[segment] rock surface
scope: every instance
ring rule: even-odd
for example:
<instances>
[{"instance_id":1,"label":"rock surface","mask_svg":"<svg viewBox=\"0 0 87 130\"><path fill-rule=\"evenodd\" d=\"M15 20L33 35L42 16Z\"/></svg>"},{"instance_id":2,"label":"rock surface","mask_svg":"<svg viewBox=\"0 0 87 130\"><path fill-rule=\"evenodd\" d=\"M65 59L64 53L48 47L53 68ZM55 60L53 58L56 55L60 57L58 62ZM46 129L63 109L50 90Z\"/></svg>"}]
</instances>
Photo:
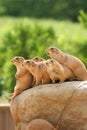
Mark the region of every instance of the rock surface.
<instances>
[{"instance_id":1,"label":"rock surface","mask_svg":"<svg viewBox=\"0 0 87 130\"><path fill-rule=\"evenodd\" d=\"M39 118L48 120L50 122L55 126L56 126L58 121L60 122L58 130L87 130L87 81L81 82L83 81L73 81L71 82L65 82L61 84L53 84L43 85L36 87L30 89L23 92L19 95L17 96L11 101L10 106L11 113L15 123L15 130L26 130L26 127L29 122L33 119Z\"/></svg>"}]
</instances>

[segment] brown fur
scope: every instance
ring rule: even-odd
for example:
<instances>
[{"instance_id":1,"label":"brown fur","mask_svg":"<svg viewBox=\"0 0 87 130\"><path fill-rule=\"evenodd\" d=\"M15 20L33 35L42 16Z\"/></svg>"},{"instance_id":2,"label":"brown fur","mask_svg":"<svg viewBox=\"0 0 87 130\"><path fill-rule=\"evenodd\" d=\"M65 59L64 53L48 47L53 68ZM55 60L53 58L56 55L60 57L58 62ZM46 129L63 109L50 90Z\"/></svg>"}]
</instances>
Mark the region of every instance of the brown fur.
<instances>
[{"instance_id":1,"label":"brown fur","mask_svg":"<svg viewBox=\"0 0 87 130\"><path fill-rule=\"evenodd\" d=\"M78 80L83 80L81 81L86 80L87 80L87 71L85 65L83 64L81 60L76 57L72 55L70 55L66 53L65 53L58 49L54 47L49 47L51 48L46 49L46 54L52 58L56 60L60 63L66 65L70 70L71 68L71 70L74 74Z\"/></svg>"},{"instance_id":2,"label":"brown fur","mask_svg":"<svg viewBox=\"0 0 87 130\"><path fill-rule=\"evenodd\" d=\"M37 56L31 59L32 60L36 62L41 62L46 60L40 57ZM33 83L34 85L35 82L35 77Z\"/></svg>"},{"instance_id":3,"label":"brown fur","mask_svg":"<svg viewBox=\"0 0 87 130\"><path fill-rule=\"evenodd\" d=\"M44 61L46 60L40 57L36 56L37 57L32 58L33 61L38 62Z\"/></svg>"},{"instance_id":4,"label":"brown fur","mask_svg":"<svg viewBox=\"0 0 87 130\"><path fill-rule=\"evenodd\" d=\"M45 66L45 61L40 62L36 62L32 60L25 60L23 64L32 74L34 77L36 83L35 84L36 86L39 85L40 81L42 81L42 84L47 84L51 82L51 80L47 71L46 64Z\"/></svg>"},{"instance_id":5,"label":"brown fur","mask_svg":"<svg viewBox=\"0 0 87 130\"><path fill-rule=\"evenodd\" d=\"M49 61L48 59L46 63L47 69L47 70L53 83L54 83L59 80L61 82L63 82L68 79L69 80L73 79L74 77L74 76L71 70L67 67L66 66L59 63L55 60L53 59L49 59Z\"/></svg>"},{"instance_id":6,"label":"brown fur","mask_svg":"<svg viewBox=\"0 0 87 130\"><path fill-rule=\"evenodd\" d=\"M33 77L31 73L23 66L22 67L22 63L23 63L25 59L23 57L17 56L12 59L12 63L16 66L17 70L15 77L16 77L16 84L14 90L14 92L11 98L13 98L19 94L24 90L32 87Z\"/></svg>"},{"instance_id":7,"label":"brown fur","mask_svg":"<svg viewBox=\"0 0 87 130\"><path fill-rule=\"evenodd\" d=\"M53 128L55 127L49 122L43 119L35 119L31 121L30 121L26 129L27 130L59 130L57 128Z\"/></svg>"}]
</instances>

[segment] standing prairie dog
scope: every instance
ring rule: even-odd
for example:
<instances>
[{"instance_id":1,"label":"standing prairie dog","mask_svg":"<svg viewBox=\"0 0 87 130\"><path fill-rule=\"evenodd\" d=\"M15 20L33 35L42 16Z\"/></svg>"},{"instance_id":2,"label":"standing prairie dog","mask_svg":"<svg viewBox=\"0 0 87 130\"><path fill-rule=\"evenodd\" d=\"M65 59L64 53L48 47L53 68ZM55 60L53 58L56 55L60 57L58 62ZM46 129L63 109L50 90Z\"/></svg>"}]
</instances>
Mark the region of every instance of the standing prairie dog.
<instances>
[{"instance_id":1,"label":"standing prairie dog","mask_svg":"<svg viewBox=\"0 0 87 130\"><path fill-rule=\"evenodd\" d=\"M74 75L70 69L64 65L63 65L59 63L55 60L54 59L50 59L46 61L47 70L52 81L54 83L59 80L61 83L65 81L65 80L69 80L74 79Z\"/></svg>"},{"instance_id":2,"label":"standing prairie dog","mask_svg":"<svg viewBox=\"0 0 87 130\"><path fill-rule=\"evenodd\" d=\"M46 84L51 83L51 80L47 71L46 64L45 66L45 61L40 62L36 62L32 60L25 60L23 64L32 74L34 77L36 83L35 84L36 86L39 85L40 81L42 81L42 84Z\"/></svg>"},{"instance_id":3,"label":"standing prairie dog","mask_svg":"<svg viewBox=\"0 0 87 130\"><path fill-rule=\"evenodd\" d=\"M35 119L31 121L30 121L26 129L27 130L59 130L57 128L53 128L55 127L49 122L43 119Z\"/></svg>"},{"instance_id":4,"label":"standing prairie dog","mask_svg":"<svg viewBox=\"0 0 87 130\"><path fill-rule=\"evenodd\" d=\"M11 98L13 98L19 94L24 90L32 87L33 77L31 73L22 65L25 60L23 57L17 56L15 57L11 60L14 65L16 66L17 70L16 75L15 73L16 80L16 84L14 89L14 93L13 93Z\"/></svg>"},{"instance_id":5,"label":"standing prairie dog","mask_svg":"<svg viewBox=\"0 0 87 130\"><path fill-rule=\"evenodd\" d=\"M41 57L37 56L31 59L32 60L36 62L38 62L47 61ZM35 79L34 78L33 85L35 83Z\"/></svg>"},{"instance_id":6,"label":"standing prairie dog","mask_svg":"<svg viewBox=\"0 0 87 130\"><path fill-rule=\"evenodd\" d=\"M49 47L51 48L46 49L46 54L60 63L66 65L70 70L71 68L71 70L78 80L83 80L81 81L87 80L87 71L85 66L82 62L81 60L76 57L72 55L70 55L61 51L61 50L54 47Z\"/></svg>"}]
</instances>

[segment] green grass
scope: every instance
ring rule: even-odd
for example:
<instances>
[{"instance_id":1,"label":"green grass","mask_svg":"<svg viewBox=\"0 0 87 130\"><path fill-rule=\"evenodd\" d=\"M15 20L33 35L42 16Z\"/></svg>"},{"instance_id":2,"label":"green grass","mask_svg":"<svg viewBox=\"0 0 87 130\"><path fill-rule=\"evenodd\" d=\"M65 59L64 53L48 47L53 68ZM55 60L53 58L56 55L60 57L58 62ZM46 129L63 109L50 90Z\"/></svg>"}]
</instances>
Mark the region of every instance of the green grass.
<instances>
[{"instance_id":1,"label":"green grass","mask_svg":"<svg viewBox=\"0 0 87 130\"><path fill-rule=\"evenodd\" d=\"M23 18L7 17L0 17L0 33L4 34L2 33L6 31L5 30L10 28L12 24L18 21L22 21L21 20L25 22L26 20L30 22L28 23L32 24L30 25L38 23L39 24L45 27L51 26L52 27L53 27L56 33L56 36L60 38L61 40L65 38L68 40L74 41L74 42L78 40L78 39L83 40L87 40L87 30L82 27L79 23L74 23L70 21L61 21L50 19L35 19L31 18L31 19L25 17Z\"/></svg>"},{"instance_id":2,"label":"green grass","mask_svg":"<svg viewBox=\"0 0 87 130\"><path fill-rule=\"evenodd\" d=\"M64 21L60 21L52 19L38 19L23 17L18 18L12 17L0 17L0 31L1 35L0 35L2 38L3 34L3 33L7 32L5 31L12 27L13 24L19 21L23 21L24 22L28 21L31 26L35 25L33 24L38 24L44 27L53 27L55 31L55 33L57 37L57 46L60 46L58 47L65 49L63 50L67 50L68 47L68 52L75 55L78 55L74 53L76 53L76 50L73 50L72 52L72 46L74 49L76 45L78 46L82 45L87 42L87 30L79 23L75 23L71 21L66 20ZM61 46L62 44L62 48Z\"/></svg>"},{"instance_id":3,"label":"green grass","mask_svg":"<svg viewBox=\"0 0 87 130\"><path fill-rule=\"evenodd\" d=\"M55 33L57 37L57 40L60 47L61 43L63 45L63 49L64 47L66 51L67 50L66 48L68 47L68 51L69 49L71 53L72 51L71 52L72 48L73 45L73 47L78 43L85 44L83 43L87 42L87 30L80 25L80 23L74 23L71 21L66 21L68 20L62 21L60 21L52 19L37 19L24 17L20 18L10 17L0 17L0 39L2 39L3 33L7 32L5 31L12 27L13 24L19 21L24 21L22 22L28 21L31 26L35 25L33 24L38 24L44 27L53 27L55 31ZM72 46L69 45L72 44Z\"/></svg>"}]
</instances>

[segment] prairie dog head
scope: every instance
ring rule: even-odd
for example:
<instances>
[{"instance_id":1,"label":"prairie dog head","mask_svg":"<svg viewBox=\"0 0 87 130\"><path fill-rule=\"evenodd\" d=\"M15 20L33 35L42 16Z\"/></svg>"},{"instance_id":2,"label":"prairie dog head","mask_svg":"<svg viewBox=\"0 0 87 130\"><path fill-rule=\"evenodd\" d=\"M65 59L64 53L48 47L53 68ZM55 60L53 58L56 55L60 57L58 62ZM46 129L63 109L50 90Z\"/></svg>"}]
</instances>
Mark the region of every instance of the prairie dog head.
<instances>
[{"instance_id":1,"label":"prairie dog head","mask_svg":"<svg viewBox=\"0 0 87 130\"><path fill-rule=\"evenodd\" d=\"M13 64L17 66L22 65L22 63L23 63L25 59L23 57L19 56L15 56L11 61Z\"/></svg>"},{"instance_id":2,"label":"prairie dog head","mask_svg":"<svg viewBox=\"0 0 87 130\"><path fill-rule=\"evenodd\" d=\"M54 47L50 47L45 50L45 51L48 56L55 55L55 54L59 54L60 50Z\"/></svg>"},{"instance_id":3,"label":"prairie dog head","mask_svg":"<svg viewBox=\"0 0 87 130\"><path fill-rule=\"evenodd\" d=\"M25 60L22 65L26 67L27 69L31 69L36 67L36 63L32 60Z\"/></svg>"},{"instance_id":4,"label":"prairie dog head","mask_svg":"<svg viewBox=\"0 0 87 130\"><path fill-rule=\"evenodd\" d=\"M53 59L48 59L46 62L46 66L49 67L54 67L52 66L57 64L57 61Z\"/></svg>"},{"instance_id":5,"label":"prairie dog head","mask_svg":"<svg viewBox=\"0 0 87 130\"><path fill-rule=\"evenodd\" d=\"M46 64L47 70L49 70L54 71L52 70L56 71L64 69L63 68L61 64L55 60L54 59L50 59L48 60L47 60Z\"/></svg>"},{"instance_id":6,"label":"prairie dog head","mask_svg":"<svg viewBox=\"0 0 87 130\"><path fill-rule=\"evenodd\" d=\"M32 58L33 61L38 62L44 61L46 60L40 57L36 56L37 57Z\"/></svg>"}]
</instances>

